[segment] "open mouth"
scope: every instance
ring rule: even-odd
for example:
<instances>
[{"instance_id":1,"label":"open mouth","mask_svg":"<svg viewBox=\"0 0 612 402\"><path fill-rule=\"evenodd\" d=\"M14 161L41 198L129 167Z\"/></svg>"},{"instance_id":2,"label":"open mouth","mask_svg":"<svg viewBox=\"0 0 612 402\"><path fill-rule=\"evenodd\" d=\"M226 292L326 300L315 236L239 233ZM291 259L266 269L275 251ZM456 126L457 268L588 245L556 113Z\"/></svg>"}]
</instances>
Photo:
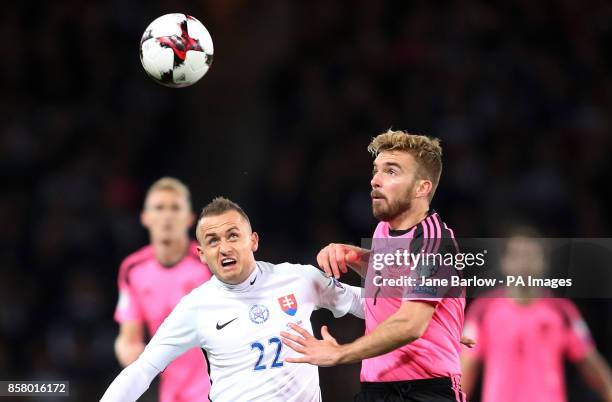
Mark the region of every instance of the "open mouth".
<instances>
[{"instance_id":1,"label":"open mouth","mask_svg":"<svg viewBox=\"0 0 612 402\"><path fill-rule=\"evenodd\" d=\"M229 268L235 266L237 262L235 259L231 258L223 258L221 261L221 266L225 268Z\"/></svg>"}]
</instances>

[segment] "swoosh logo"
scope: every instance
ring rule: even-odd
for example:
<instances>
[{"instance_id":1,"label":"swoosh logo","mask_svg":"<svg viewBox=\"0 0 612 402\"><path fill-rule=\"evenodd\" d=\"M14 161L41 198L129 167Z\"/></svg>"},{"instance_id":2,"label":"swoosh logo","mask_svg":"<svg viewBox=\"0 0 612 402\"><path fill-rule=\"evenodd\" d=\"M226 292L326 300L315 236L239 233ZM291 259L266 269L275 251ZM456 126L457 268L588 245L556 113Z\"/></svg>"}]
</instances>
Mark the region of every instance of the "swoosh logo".
<instances>
[{"instance_id":1,"label":"swoosh logo","mask_svg":"<svg viewBox=\"0 0 612 402\"><path fill-rule=\"evenodd\" d=\"M250 285L253 285L255 282L257 278L257 275L251 282L250 280Z\"/></svg>"},{"instance_id":2,"label":"swoosh logo","mask_svg":"<svg viewBox=\"0 0 612 402\"><path fill-rule=\"evenodd\" d=\"M219 330L223 329L226 326L237 319L239 317L235 317L235 318L225 323L220 325L219 322L216 325L216 329Z\"/></svg>"}]
</instances>

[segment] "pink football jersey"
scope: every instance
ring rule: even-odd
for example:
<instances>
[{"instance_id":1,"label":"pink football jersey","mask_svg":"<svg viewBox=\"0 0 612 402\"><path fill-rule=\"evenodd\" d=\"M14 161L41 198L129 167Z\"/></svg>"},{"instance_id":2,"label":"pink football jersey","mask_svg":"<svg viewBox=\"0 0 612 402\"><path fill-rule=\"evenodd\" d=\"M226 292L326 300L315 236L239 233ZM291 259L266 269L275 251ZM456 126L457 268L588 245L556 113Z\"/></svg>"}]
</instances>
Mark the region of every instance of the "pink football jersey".
<instances>
[{"instance_id":1,"label":"pink football jersey","mask_svg":"<svg viewBox=\"0 0 612 402\"><path fill-rule=\"evenodd\" d=\"M164 267L156 260L152 246L146 246L126 258L121 265L118 282L119 298L114 317L117 322L136 321L145 323L152 336L182 297L209 279L211 274L207 266L200 261L197 252L197 243L191 242L188 254L182 260L172 267ZM195 348L187 352L172 362L160 376L160 389L159 393L161 402L175 402L208 401L210 383L206 362L201 349Z\"/></svg>"},{"instance_id":2,"label":"pink football jersey","mask_svg":"<svg viewBox=\"0 0 612 402\"><path fill-rule=\"evenodd\" d=\"M453 379L453 384L458 384L461 372L460 365L460 339L463 325L465 301L465 297L442 297L438 294L418 296L411 291L402 290L400 294L385 297L382 289L372 289L374 270L370 266L366 280L366 334L372 332L377 326L400 308L402 302L416 300L435 304L435 311L423 336L415 341L383 355L362 361L361 382L379 382L402 381L440 377L449 377ZM389 223L379 222L373 237L373 250L376 249L376 243L380 241L394 244L394 249L401 248L415 252L422 247L428 252L435 253L444 239L456 245L453 232L442 222L437 213L432 212L427 218L410 229L398 234L390 234ZM456 391L458 401L463 397L458 385Z\"/></svg>"},{"instance_id":3,"label":"pink football jersey","mask_svg":"<svg viewBox=\"0 0 612 402\"><path fill-rule=\"evenodd\" d=\"M482 360L484 364L482 402L536 401L541 402L565 402L564 359L566 355L572 362L582 359L594 348L588 328L573 303L567 299L549 298L534 299L530 304L522 305L507 297L502 289L485 297L477 299L469 306L464 333L477 341L475 349L464 349L464 353Z\"/></svg>"}]
</instances>

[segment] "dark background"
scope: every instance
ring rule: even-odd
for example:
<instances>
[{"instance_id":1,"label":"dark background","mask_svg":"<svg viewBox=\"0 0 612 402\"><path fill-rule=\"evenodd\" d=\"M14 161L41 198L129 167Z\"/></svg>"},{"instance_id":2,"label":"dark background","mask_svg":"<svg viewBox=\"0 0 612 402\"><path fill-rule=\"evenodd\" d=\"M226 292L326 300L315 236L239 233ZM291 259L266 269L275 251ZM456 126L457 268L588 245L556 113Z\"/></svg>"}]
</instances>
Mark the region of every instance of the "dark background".
<instances>
[{"instance_id":1,"label":"dark background","mask_svg":"<svg viewBox=\"0 0 612 402\"><path fill-rule=\"evenodd\" d=\"M0 170L3 180L0 203L0 379L70 379L73 401L97 400L119 369L112 352L117 328L111 317L117 299L116 280L120 259L147 242L146 232L139 226L138 215L146 187L162 175L175 175L191 186L197 210L216 195L226 195L243 205L261 236L259 259L311 263L320 247L331 241L356 243L374 230L368 193L372 159L365 150L370 138L391 127L440 137L443 141L445 170L433 206L460 237L501 236L502 223L519 217L538 226L546 236L609 237L612 171L610 117L612 110L612 3L605 1L538 0L498 1L245 1L73 1L21 1L4 3L0 15L0 83ZM157 85L145 75L138 58L138 44L145 27L155 18L170 11L196 15L210 30L216 48L212 68L198 85L177 91ZM600 349L610 362L612 355L611 300L577 300ZM323 394L326 401L349 401L358 384L358 365L321 370ZM331 331L345 342L362 332L358 320L345 319L331 323ZM575 372L570 372L569 387L575 401L594 401ZM315 328L331 316L316 313Z\"/></svg>"}]
</instances>

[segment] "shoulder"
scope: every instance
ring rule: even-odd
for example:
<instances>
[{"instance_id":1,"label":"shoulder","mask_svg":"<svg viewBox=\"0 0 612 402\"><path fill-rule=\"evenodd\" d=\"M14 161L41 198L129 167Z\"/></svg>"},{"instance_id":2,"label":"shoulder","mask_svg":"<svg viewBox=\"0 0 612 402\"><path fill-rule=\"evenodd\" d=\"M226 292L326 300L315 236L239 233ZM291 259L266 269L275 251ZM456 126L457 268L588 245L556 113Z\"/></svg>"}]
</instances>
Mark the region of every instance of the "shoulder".
<instances>
[{"instance_id":1,"label":"shoulder","mask_svg":"<svg viewBox=\"0 0 612 402\"><path fill-rule=\"evenodd\" d=\"M131 266L132 265L136 265L148 260L154 257L152 245L146 245L124 258L121 264L121 267Z\"/></svg>"},{"instance_id":2,"label":"shoulder","mask_svg":"<svg viewBox=\"0 0 612 402\"><path fill-rule=\"evenodd\" d=\"M444 222L438 213L434 211L431 213L415 227L414 238L422 237L428 239L455 239L455 232Z\"/></svg>"},{"instance_id":3,"label":"shoulder","mask_svg":"<svg viewBox=\"0 0 612 402\"><path fill-rule=\"evenodd\" d=\"M383 221L379 221L375 229L373 238L374 237L386 237L386 234L388 234L388 226L389 226L388 222Z\"/></svg>"},{"instance_id":4,"label":"shoulder","mask_svg":"<svg viewBox=\"0 0 612 402\"><path fill-rule=\"evenodd\" d=\"M260 269L272 273L276 276L293 276L297 278L310 278L325 277L325 273L322 271L311 265L305 264L298 264L286 262L278 264L274 264L258 261L257 264Z\"/></svg>"},{"instance_id":5,"label":"shoulder","mask_svg":"<svg viewBox=\"0 0 612 402\"><path fill-rule=\"evenodd\" d=\"M581 315L578 309L574 303L570 299L554 298L546 298L541 300L544 302L558 314L560 315L566 325L570 325L573 321L577 320L581 320Z\"/></svg>"},{"instance_id":6,"label":"shoulder","mask_svg":"<svg viewBox=\"0 0 612 402\"><path fill-rule=\"evenodd\" d=\"M488 315L497 308L501 306L499 303L506 300L505 289L493 289L495 290L488 291L480 295L470 303L467 309L467 319L472 322L482 322L486 317Z\"/></svg>"},{"instance_id":7,"label":"shoulder","mask_svg":"<svg viewBox=\"0 0 612 402\"><path fill-rule=\"evenodd\" d=\"M147 245L132 253L125 258L123 260L120 265L119 275L121 280L122 279L128 280L127 279L130 270L148 261L154 257L153 249L151 245Z\"/></svg>"},{"instance_id":8,"label":"shoulder","mask_svg":"<svg viewBox=\"0 0 612 402\"><path fill-rule=\"evenodd\" d=\"M217 287L211 281L207 281L193 289L188 293L182 297L179 303L183 305L184 308L198 308L206 305L207 302L215 300L215 297L211 297L212 293L217 292Z\"/></svg>"}]
</instances>

